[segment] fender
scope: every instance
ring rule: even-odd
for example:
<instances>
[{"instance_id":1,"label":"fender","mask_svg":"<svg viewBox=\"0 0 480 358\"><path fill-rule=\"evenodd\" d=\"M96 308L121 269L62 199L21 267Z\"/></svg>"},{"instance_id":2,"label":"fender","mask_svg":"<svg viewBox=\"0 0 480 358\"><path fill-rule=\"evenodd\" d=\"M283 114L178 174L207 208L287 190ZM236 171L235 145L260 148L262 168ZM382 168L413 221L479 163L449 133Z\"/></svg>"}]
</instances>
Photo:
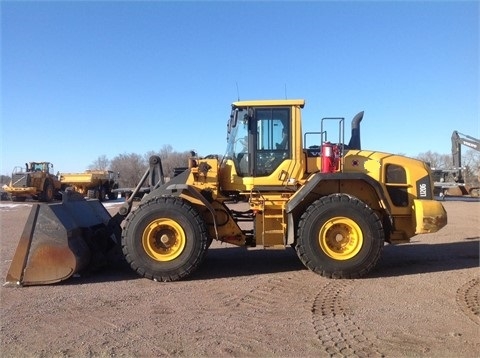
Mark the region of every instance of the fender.
<instances>
[{"instance_id":1,"label":"fender","mask_svg":"<svg viewBox=\"0 0 480 358\"><path fill-rule=\"evenodd\" d=\"M322 181L351 180L360 180L364 181L372 187L384 205L390 222L393 222L390 212L390 208L383 188L379 183L369 176L363 173L323 173L317 172L310 176L304 186L303 186L295 193L287 204L286 203L285 211L287 215L287 244L293 244L295 235L294 215L293 212L297 206L307 198L311 194L313 190L319 186Z\"/></svg>"},{"instance_id":2,"label":"fender","mask_svg":"<svg viewBox=\"0 0 480 358\"><path fill-rule=\"evenodd\" d=\"M173 178L173 179L154 190L142 199L148 201L155 197L164 196L176 196L181 197L192 203L194 205L200 205L206 207L209 211L212 217L216 238L218 240L217 222L214 208L208 201L196 188L191 185L186 184L190 174L191 170L185 170L184 172Z\"/></svg>"},{"instance_id":3,"label":"fender","mask_svg":"<svg viewBox=\"0 0 480 358\"><path fill-rule=\"evenodd\" d=\"M380 199L388 206L385 193L380 183L364 173L315 173L308 179L305 185L300 188L286 205L286 213L289 214L317 187L321 181L340 180L362 180L369 184L375 191ZM386 207L389 211L390 207Z\"/></svg>"}]
</instances>

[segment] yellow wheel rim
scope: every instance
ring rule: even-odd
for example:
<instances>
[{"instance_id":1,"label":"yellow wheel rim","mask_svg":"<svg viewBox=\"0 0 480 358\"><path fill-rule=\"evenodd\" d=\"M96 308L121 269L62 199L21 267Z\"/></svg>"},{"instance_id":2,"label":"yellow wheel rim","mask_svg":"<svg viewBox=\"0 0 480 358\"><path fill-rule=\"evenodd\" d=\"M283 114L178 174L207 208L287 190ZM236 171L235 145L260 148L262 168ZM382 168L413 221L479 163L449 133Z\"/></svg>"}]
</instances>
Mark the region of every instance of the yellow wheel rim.
<instances>
[{"instance_id":1,"label":"yellow wheel rim","mask_svg":"<svg viewBox=\"0 0 480 358\"><path fill-rule=\"evenodd\" d=\"M334 260L347 260L353 258L361 250L363 243L363 235L361 229L353 220L343 217L336 217L327 221L321 228L319 234L319 244L324 253Z\"/></svg>"},{"instance_id":2,"label":"yellow wheel rim","mask_svg":"<svg viewBox=\"0 0 480 358\"><path fill-rule=\"evenodd\" d=\"M146 253L154 260L164 262L173 260L179 256L184 250L186 243L186 237L183 228L176 222L172 220L163 218L159 218L148 224L143 233L142 238L143 247Z\"/></svg>"}]
</instances>

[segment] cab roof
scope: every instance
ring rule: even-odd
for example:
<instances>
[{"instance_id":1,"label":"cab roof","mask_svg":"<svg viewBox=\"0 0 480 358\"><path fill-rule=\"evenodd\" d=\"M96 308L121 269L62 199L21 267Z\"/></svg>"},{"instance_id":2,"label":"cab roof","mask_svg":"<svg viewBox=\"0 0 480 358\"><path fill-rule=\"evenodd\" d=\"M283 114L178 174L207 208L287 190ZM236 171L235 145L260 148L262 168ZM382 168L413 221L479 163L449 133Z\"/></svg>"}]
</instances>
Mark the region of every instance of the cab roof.
<instances>
[{"instance_id":1,"label":"cab roof","mask_svg":"<svg viewBox=\"0 0 480 358\"><path fill-rule=\"evenodd\" d=\"M266 107L279 106L300 106L300 108L303 108L305 104L305 99L286 99L284 100L253 100L241 101L233 102L232 105L234 107L262 107L262 106Z\"/></svg>"}]
</instances>

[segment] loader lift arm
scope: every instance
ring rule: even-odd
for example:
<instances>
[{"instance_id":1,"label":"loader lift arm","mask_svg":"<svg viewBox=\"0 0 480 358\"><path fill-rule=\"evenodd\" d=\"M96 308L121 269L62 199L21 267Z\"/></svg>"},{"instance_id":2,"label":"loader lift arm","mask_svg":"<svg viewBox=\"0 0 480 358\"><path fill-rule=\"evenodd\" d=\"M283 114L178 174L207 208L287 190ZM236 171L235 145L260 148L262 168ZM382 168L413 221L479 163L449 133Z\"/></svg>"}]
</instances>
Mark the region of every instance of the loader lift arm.
<instances>
[{"instance_id":1,"label":"loader lift arm","mask_svg":"<svg viewBox=\"0 0 480 358\"><path fill-rule=\"evenodd\" d=\"M148 184L150 192L157 188L165 183L165 179L162 165L161 160L159 156L151 156L149 159L149 167L146 171L133 191L129 197L119 210L118 214L124 217L130 213L134 198L138 193L142 187L148 177Z\"/></svg>"},{"instance_id":2,"label":"loader lift arm","mask_svg":"<svg viewBox=\"0 0 480 358\"><path fill-rule=\"evenodd\" d=\"M138 193L147 179L148 179L149 192L153 192L152 191L165 183L165 178L161 158L158 156L151 156L149 159L149 168L145 172L137 185L129 197L119 209L117 213L113 216L108 225L109 229L114 233L118 243L120 240L121 231L120 224L125 218L130 213L133 203L135 197Z\"/></svg>"}]
</instances>

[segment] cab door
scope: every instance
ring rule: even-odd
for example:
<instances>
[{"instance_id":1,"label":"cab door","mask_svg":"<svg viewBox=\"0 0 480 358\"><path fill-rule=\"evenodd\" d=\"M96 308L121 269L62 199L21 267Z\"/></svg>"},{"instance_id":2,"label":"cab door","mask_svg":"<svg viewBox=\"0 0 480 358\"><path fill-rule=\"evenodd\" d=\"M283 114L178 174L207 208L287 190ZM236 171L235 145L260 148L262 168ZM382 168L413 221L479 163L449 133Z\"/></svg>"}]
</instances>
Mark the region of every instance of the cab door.
<instances>
[{"instance_id":1,"label":"cab door","mask_svg":"<svg viewBox=\"0 0 480 358\"><path fill-rule=\"evenodd\" d=\"M285 107L281 108L257 108L255 112L252 131L253 152L252 175L257 178L271 176L281 165L286 160L291 158L290 147L290 107Z\"/></svg>"}]
</instances>

